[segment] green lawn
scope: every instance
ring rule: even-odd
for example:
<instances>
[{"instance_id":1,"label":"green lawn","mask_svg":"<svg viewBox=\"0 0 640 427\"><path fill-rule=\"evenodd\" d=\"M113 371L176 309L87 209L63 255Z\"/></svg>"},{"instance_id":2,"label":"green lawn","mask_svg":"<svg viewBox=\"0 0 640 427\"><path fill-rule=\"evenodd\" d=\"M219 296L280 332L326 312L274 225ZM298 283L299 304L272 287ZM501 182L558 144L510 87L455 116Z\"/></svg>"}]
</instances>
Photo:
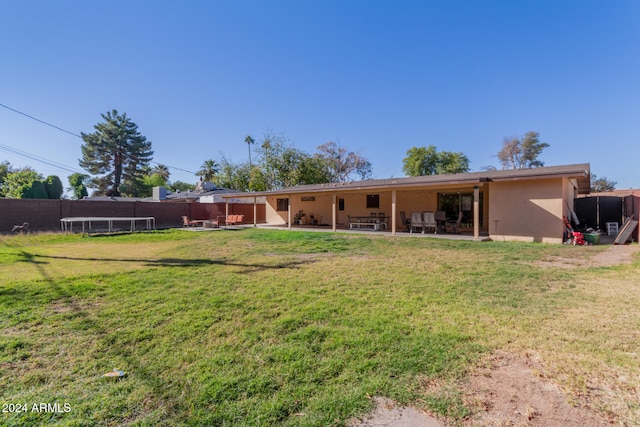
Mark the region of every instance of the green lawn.
<instances>
[{"instance_id":1,"label":"green lawn","mask_svg":"<svg viewBox=\"0 0 640 427\"><path fill-rule=\"evenodd\" d=\"M586 396L593 385L613 393L594 407L603 413L632 424L638 419L638 331L640 327L640 286L626 279L639 276L640 264L588 269L548 268L535 263L559 258L589 258L606 248L495 242L485 243L361 235L246 229L197 233L177 230L114 236L42 235L0 237L0 404L27 404L27 412L2 413L0 424L31 426L53 421L65 425L109 425L318 426L343 425L347 420L370 409L370 396L384 396L421 406L458 420L469 413L457 394L433 395L420 385L430 380L455 383L493 350L536 351L546 360L549 376L571 393ZM42 413L31 410L34 403L68 403L70 411ZM124 380L110 380L100 376L115 368L127 371Z\"/></svg>"}]
</instances>

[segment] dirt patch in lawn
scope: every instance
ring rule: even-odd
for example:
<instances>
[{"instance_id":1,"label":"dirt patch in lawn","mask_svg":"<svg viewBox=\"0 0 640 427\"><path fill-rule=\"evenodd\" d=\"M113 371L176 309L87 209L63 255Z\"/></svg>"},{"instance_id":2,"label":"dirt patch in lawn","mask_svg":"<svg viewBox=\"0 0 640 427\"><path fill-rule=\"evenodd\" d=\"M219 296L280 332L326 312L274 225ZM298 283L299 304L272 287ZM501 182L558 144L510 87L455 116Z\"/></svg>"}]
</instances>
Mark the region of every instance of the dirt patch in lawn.
<instances>
[{"instance_id":1,"label":"dirt patch in lawn","mask_svg":"<svg viewBox=\"0 0 640 427\"><path fill-rule=\"evenodd\" d=\"M363 418L350 422L348 427L445 427L454 426L477 427L581 427L585 426L596 427L610 426L613 422L602 417L584 403L572 398L573 402L569 404L569 398L561 389L544 377L543 368L535 356L529 354L525 356L499 351L492 355L485 366L481 367L457 386L461 393L464 404L473 414L465 420L443 420L414 407L404 407L388 399L375 397L376 406L375 410ZM432 383L427 386L429 394L447 393L440 384Z\"/></svg>"},{"instance_id":2,"label":"dirt patch in lawn","mask_svg":"<svg viewBox=\"0 0 640 427\"><path fill-rule=\"evenodd\" d=\"M568 397L556 385L544 378L542 366L535 356L529 354L525 356L499 351L492 356L487 366L480 369L467 379L463 393L466 406L473 410L473 416L464 422L464 426L515 426L576 427L589 426L594 427L610 425L610 421L597 414L583 403L575 400L570 405Z\"/></svg>"},{"instance_id":3,"label":"dirt patch in lawn","mask_svg":"<svg viewBox=\"0 0 640 427\"><path fill-rule=\"evenodd\" d=\"M568 268L570 269L575 268L603 267L631 263L633 260L634 254L640 251L640 245L636 244L628 245L612 245L608 248L587 259L581 258L580 259L559 257L549 260L535 261L533 265L539 267Z\"/></svg>"}]
</instances>

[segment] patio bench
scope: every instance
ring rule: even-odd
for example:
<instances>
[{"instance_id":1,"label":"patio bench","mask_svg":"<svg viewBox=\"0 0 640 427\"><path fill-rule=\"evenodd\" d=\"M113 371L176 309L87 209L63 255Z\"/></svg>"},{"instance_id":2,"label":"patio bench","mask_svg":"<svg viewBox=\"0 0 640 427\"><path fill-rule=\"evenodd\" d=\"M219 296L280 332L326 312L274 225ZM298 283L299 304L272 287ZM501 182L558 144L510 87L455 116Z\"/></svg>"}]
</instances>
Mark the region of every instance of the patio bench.
<instances>
[{"instance_id":1,"label":"patio bench","mask_svg":"<svg viewBox=\"0 0 640 427\"><path fill-rule=\"evenodd\" d=\"M372 228L374 231L378 231L382 229L386 229L387 225L385 221L380 218L376 217L354 217L348 216L349 228L350 229Z\"/></svg>"},{"instance_id":2,"label":"patio bench","mask_svg":"<svg viewBox=\"0 0 640 427\"><path fill-rule=\"evenodd\" d=\"M235 226L244 225L244 215L240 214L236 215L228 215L225 220L225 225L230 226Z\"/></svg>"}]
</instances>

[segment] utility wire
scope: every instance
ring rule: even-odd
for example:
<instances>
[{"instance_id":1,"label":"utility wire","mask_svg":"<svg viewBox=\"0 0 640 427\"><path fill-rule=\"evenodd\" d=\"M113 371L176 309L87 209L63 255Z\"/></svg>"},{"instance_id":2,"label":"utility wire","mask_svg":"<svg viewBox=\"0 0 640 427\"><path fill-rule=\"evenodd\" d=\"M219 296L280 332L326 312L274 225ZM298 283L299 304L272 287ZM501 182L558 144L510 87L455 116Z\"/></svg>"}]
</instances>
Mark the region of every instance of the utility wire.
<instances>
[{"instance_id":1,"label":"utility wire","mask_svg":"<svg viewBox=\"0 0 640 427\"><path fill-rule=\"evenodd\" d=\"M0 106L9 110L27 117L31 119L66 133L82 139L82 136L73 132L69 131L20 111L0 103ZM13 154L17 154L52 166L55 162L40 158L37 156L24 152L19 153L20 150L1 144L0 145L0 149L7 152L12 152ZM191 171L172 166L166 164L162 164L169 168L196 175L196 172ZM61 164L57 164L61 166L54 166L73 172L79 172L76 170L72 170ZM149 162L160 166L161 163L154 161Z\"/></svg>"},{"instance_id":2,"label":"utility wire","mask_svg":"<svg viewBox=\"0 0 640 427\"><path fill-rule=\"evenodd\" d=\"M57 162L45 159L40 157L14 148L0 143L0 150L13 154L28 158L28 159L36 161L58 169L65 170L72 173L77 173L75 172L84 173L80 171L67 166Z\"/></svg>"},{"instance_id":3,"label":"utility wire","mask_svg":"<svg viewBox=\"0 0 640 427\"><path fill-rule=\"evenodd\" d=\"M81 136L75 133L71 132L59 127L52 124L44 121L12 108L0 103L0 106L29 118L44 124L66 133L70 134L79 138L83 138Z\"/></svg>"}]
</instances>

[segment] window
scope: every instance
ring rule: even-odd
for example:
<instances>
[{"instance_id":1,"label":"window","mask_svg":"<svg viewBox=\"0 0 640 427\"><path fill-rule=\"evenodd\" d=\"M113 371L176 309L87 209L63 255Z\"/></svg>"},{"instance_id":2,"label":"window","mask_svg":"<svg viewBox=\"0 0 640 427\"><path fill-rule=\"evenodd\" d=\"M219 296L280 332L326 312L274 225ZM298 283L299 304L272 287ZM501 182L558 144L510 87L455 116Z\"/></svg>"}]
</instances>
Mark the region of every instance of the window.
<instances>
[{"instance_id":1,"label":"window","mask_svg":"<svg viewBox=\"0 0 640 427\"><path fill-rule=\"evenodd\" d=\"M340 198L339 200L338 198L338 210L340 211L344 211L345 209L344 200L345 202L344 198Z\"/></svg>"},{"instance_id":2,"label":"window","mask_svg":"<svg viewBox=\"0 0 640 427\"><path fill-rule=\"evenodd\" d=\"M380 205L379 201L379 197L378 193L373 195L367 195L366 198L366 207L369 209L379 209Z\"/></svg>"},{"instance_id":3,"label":"window","mask_svg":"<svg viewBox=\"0 0 640 427\"><path fill-rule=\"evenodd\" d=\"M277 199L277 211L288 211L289 201L288 197L283 199Z\"/></svg>"}]
</instances>

